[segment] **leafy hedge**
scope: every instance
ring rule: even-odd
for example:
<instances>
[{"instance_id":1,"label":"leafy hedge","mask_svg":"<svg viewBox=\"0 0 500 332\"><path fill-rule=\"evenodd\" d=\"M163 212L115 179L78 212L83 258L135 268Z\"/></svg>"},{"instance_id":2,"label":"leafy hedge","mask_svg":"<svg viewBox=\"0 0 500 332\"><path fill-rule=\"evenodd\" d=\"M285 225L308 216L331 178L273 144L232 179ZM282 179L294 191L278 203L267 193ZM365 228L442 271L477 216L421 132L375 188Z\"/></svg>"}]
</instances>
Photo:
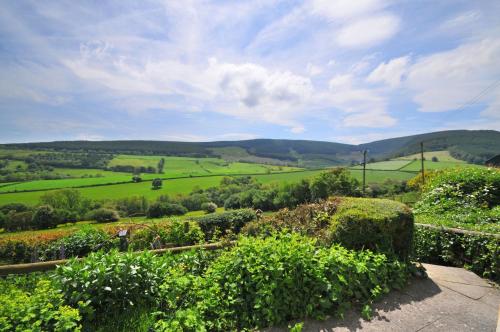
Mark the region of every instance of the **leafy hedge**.
<instances>
[{"instance_id":1,"label":"leafy hedge","mask_svg":"<svg viewBox=\"0 0 500 332\"><path fill-rule=\"evenodd\" d=\"M356 252L337 246L329 248L318 248L312 238L289 234L281 236L264 238L243 238L236 248L225 252L211 264L202 276L190 275L178 269L161 287L163 301L162 305L163 317L155 326L156 331L186 330L191 331L215 331L248 330L285 323L293 319L308 317L320 318L333 313L341 315L351 304L363 305L363 315L369 319L371 311L369 304L374 300L391 289L404 286L408 276L408 266L401 262L389 260L385 255L364 251Z\"/></svg>"},{"instance_id":2,"label":"leafy hedge","mask_svg":"<svg viewBox=\"0 0 500 332\"><path fill-rule=\"evenodd\" d=\"M297 232L317 238L324 244L338 243L352 249L369 249L389 254L397 254L399 258L406 259L410 251L412 239L413 221L413 215L406 205L393 201L381 199L336 197L316 204L307 204L299 206L293 210L283 209L273 216L249 224L242 230L247 235L270 235L277 231Z\"/></svg>"},{"instance_id":3,"label":"leafy hedge","mask_svg":"<svg viewBox=\"0 0 500 332\"><path fill-rule=\"evenodd\" d=\"M81 325L80 324L81 318L79 310L85 307L85 303L77 303L75 309L64 303L63 295L60 290L56 289L48 280L39 280L31 290L24 289L10 279L5 280L0 280L0 331L81 331Z\"/></svg>"},{"instance_id":4,"label":"leafy hedge","mask_svg":"<svg viewBox=\"0 0 500 332\"><path fill-rule=\"evenodd\" d=\"M257 218L255 211L248 209L242 209L216 214L211 214L193 219L199 224L207 239L211 239L219 232L225 235L229 230L235 233L239 233L242 227L253 220Z\"/></svg>"},{"instance_id":5,"label":"leafy hedge","mask_svg":"<svg viewBox=\"0 0 500 332\"><path fill-rule=\"evenodd\" d=\"M406 259L410 253L411 244L413 235L413 226L414 222L412 213L406 205L393 201L385 199L349 198L343 198L337 208L331 219L329 230L329 234L332 241L339 243L348 248L355 249L369 249L389 253L393 252L397 254L399 258Z\"/></svg>"},{"instance_id":6,"label":"leafy hedge","mask_svg":"<svg viewBox=\"0 0 500 332\"><path fill-rule=\"evenodd\" d=\"M430 263L465 267L478 274L496 281L500 282L500 238L489 235L485 235L470 233L460 233L445 229L437 229L416 225L414 232L414 249L413 258L418 261Z\"/></svg>"}]
</instances>

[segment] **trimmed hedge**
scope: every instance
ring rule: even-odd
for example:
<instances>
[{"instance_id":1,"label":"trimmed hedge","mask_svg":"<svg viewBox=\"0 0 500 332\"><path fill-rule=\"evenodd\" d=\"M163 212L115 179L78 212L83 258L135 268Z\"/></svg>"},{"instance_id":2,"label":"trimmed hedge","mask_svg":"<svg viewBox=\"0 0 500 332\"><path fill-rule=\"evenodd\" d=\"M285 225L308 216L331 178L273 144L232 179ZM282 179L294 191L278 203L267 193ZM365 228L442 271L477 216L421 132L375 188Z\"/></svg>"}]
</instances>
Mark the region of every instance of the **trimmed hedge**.
<instances>
[{"instance_id":1,"label":"trimmed hedge","mask_svg":"<svg viewBox=\"0 0 500 332\"><path fill-rule=\"evenodd\" d=\"M239 210L231 211L218 214L211 214L193 219L198 222L207 239L211 239L217 232L221 232L223 236L225 234L230 230L235 233L239 233L242 227L246 224L257 218L255 211L248 209L243 209Z\"/></svg>"},{"instance_id":2,"label":"trimmed hedge","mask_svg":"<svg viewBox=\"0 0 500 332\"><path fill-rule=\"evenodd\" d=\"M277 231L296 232L319 239L321 243L328 245L332 243L338 243L350 249L368 249L389 254L395 254L402 259L407 259L410 252L414 220L410 209L402 203L383 199L335 197L321 203L300 205L294 210L282 209L274 216L250 223L243 229L243 233L253 236L257 235L268 236Z\"/></svg>"},{"instance_id":3,"label":"trimmed hedge","mask_svg":"<svg viewBox=\"0 0 500 332\"><path fill-rule=\"evenodd\" d=\"M350 249L367 249L389 253L394 252L400 259L407 259L410 253L413 234L414 219L411 210L405 205L401 203L385 199L353 198L342 198L335 212L332 217L328 232L332 241L339 243Z\"/></svg>"},{"instance_id":4,"label":"trimmed hedge","mask_svg":"<svg viewBox=\"0 0 500 332\"><path fill-rule=\"evenodd\" d=\"M428 263L450 265L460 267L464 267L484 277L500 282L500 238L489 234L484 234L469 232L458 232L451 229L442 228L442 229L428 227L416 224L414 231L414 244L413 259L419 261Z\"/></svg>"}]
</instances>

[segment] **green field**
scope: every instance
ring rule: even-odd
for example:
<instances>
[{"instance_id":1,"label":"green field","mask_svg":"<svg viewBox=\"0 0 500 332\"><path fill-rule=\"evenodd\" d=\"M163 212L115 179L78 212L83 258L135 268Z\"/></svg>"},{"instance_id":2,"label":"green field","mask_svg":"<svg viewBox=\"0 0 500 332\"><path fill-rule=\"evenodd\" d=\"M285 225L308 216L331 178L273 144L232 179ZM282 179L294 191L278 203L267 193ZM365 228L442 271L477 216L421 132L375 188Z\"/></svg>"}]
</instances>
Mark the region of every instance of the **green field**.
<instances>
[{"instance_id":1,"label":"green field","mask_svg":"<svg viewBox=\"0 0 500 332\"><path fill-rule=\"evenodd\" d=\"M139 183L116 184L103 186L98 186L78 189L84 197L98 200L123 198L136 195L154 199L161 195L166 195L189 194L194 188L198 187L202 189L218 185L224 176L207 176L203 177L183 178L164 180L162 189L156 190L151 190L151 181L146 181ZM312 177L322 172L321 170L306 171L257 175L253 176L260 182L265 183L280 182L278 183L291 182L296 182L306 178ZM0 205L13 202L20 202L33 205L39 201L39 197L48 191L38 191L34 192L8 193L0 193ZM382 182L388 179L402 180L406 180L412 177L413 173L393 171L367 171L367 183L375 183ZM362 170L352 170L351 174L360 181L362 178Z\"/></svg>"},{"instance_id":2,"label":"green field","mask_svg":"<svg viewBox=\"0 0 500 332\"><path fill-rule=\"evenodd\" d=\"M165 179L194 176L227 175L250 174L259 174L274 173L300 170L299 168L236 162L227 162L221 159L215 158L194 158L172 157L165 157L165 165L164 172L160 174L144 173L140 175L143 180L151 180L158 177ZM132 182L132 173L106 171L97 169L81 169L55 168L53 172L73 177L68 179L38 180L23 182L7 186L0 186L0 193L37 190L46 190L64 188L86 187L91 186L117 183ZM135 167L152 165L156 163L160 160L161 156L137 156L119 155L117 159L125 163L131 162Z\"/></svg>"},{"instance_id":3,"label":"green field","mask_svg":"<svg viewBox=\"0 0 500 332\"><path fill-rule=\"evenodd\" d=\"M410 163L412 162L408 160L390 160L388 161L384 161L372 163L367 163L366 168L366 169L381 170L398 170L404 167ZM356 169L360 169L364 168L360 165L358 165L352 168Z\"/></svg>"},{"instance_id":4,"label":"green field","mask_svg":"<svg viewBox=\"0 0 500 332\"><path fill-rule=\"evenodd\" d=\"M449 151L444 150L446 151L436 151L424 152L424 156L425 160L431 161L432 157L437 157L439 162L440 161L445 162L450 162L465 163L465 161L456 159L450 155ZM416 154L410 155L398 158L395 159L399 160L409 160L420 159L422 154L418 153Z\"/></svg>"},{"instance_id":5,"label":"green field","mask_svg":"<svg viewBox=\"0 0 500 332\"><path fill-rule=\"evenodd\" d=\"M424 164L424 170L432 170L449 168L458 167L484 167L480 165L468 164L463 162L443 161L433 162L425 159ZM400 170L404 171L421 171L421 160L417 160L411 162Z\"/></svg>"}]
</instances>

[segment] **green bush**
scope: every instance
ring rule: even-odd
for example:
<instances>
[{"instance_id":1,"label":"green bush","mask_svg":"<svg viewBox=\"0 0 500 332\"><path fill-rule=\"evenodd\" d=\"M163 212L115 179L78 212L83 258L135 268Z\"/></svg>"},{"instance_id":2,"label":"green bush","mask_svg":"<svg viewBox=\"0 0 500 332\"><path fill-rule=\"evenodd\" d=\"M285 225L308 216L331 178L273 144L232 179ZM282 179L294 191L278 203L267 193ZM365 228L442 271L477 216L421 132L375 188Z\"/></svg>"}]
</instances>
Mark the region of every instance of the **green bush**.
<instances>
[{"instance_id":1,"label":"green bush","mask_svg":"<svg viewBox=\"0 0 500 332\"><path fill-rule=\"evenodd\" d=\"M64 258L73 257L77 256L81 257L85 256L94 251L101 250L107 251L118 245L113 242L111 236L105 232L91 227L84 228L68 236L62 238L56 241L50 242L46 245L40 248L40 260L48 260L61 259L61 250L64 250Z\"/></svg>"},{"instance_id":2,"label":"green bush","mask_svg":"<svg viewBox=\"0 0 500 332\"><path fill-rule=\"evenodd\" d=\"M5 227L6 216L1 211L0 214L0 229Z\"/></svg>"},{"instance_id":3,"label":"green bush","mask_svg":"<svg viewBox=\"0 0 500 332\"><path fill-rule=\"evenodd\" d=\"M217 231L226 234L230 230L235 233L239 233L242 227L247 223L255 219L256 217L255 211L248 209L244 209L240 210L236 210L222 213L206 215L206 216L195 218L195 221L197 221L205 235L207 239L211 239Z\"/></svg>"},{"instance_id":4,"label":"green bush","mask_svg":"<svg viewBox=\"0 0 500 332\"><path fill-rule=\"evenodd\" d=\"M172 244L176 246L192 245L203 241L205 236L199 225L193 221L188 221L172 220L168 222L164 222L141 229L133 233L130 241L131 247L135 250L151 249L155 248L156 249L164 247L168 244Z\"/></svg>"},{"instance_id":5,"label":"green bush","mask_svg":"<svg viewBox=\"0 0 500 332\"><path fill-rule=\"evenodd\" d=\"M49 205L43 205L36 208L33 213L32 220L33 226L37 229L45 229L54 228L61 222L55 210Z\"/></svg>"},{"instance_id":6,"label":"green bush","mask_svg":"<svg viewBox=\"0 0 500 332\"><path fill-rule=\"evenodd\" d=\"M53 287L48 280L40 280L32 291L26 291L18 288L15 284L2 281L0 296L0 331L81 331L81 326L79 323L81 319L78 309L73 308L65 304L61 292ZM82 303L76 303L82 309L85 305Z\"/></svg>"},{"instance_id":7,"label":"green bush","mask_svg":"<svg viewBox=\"0 0 500 332\"><path fill-rule=\"evenodd\" d=\"M321 318L333 313L341 314L353 302L368 305L374 300L391 289L401 287L405 284L408 276L408 268L404 263L389 261L385 255L372 253L368 251L356 252L337 246L329 248L318 248L314 240L306 237L295 235L283 235L278 237L258 238L243 238L235 248L225 252L211 264L202 278L174 270L171 277L167 277L161 288L162 292L164 317L155 325L155 330L164 331L173 330L206 331L219 330L223 331L238 330L246 330L287 323L293 319L306 317ZM363 310L368 316L369 307Z\"/></svg>"},{"instance_id":8,"label":"green bush","mask_svg":"<svg viewBox=\"0 0 500 332\"><path fill-rule=\"evenodd\" d=\"M119 215L117 211L111 209L105 208L100 208L90 212L90 219L99 222L114 222L119 220Z\"/></svg>"},{"instance_id":9,"label":"green bush","mask_svg":"<svg viewBox=\"0 0 500 332\"><path fill-rule=\"evenodd\" d=\"M413 259L419 261L429 263L449 265L464 267L484 277L500 282L500 239L490 235L473 234L473 233L466 234L455 232L451 230L430 228L428 227L416 225L414 232L414 244Z\"/></svg>"},{"instance_id":10,"label":"green bush","mask_svg":"<svg viewBox=\"0 0 500 332\"><path fill-rule=\"evenodd\" d=\"M149 207L147 211L147 218L159 218L165 216L180 215L184 215L189 211L185 207L179 204L172 203L166 202L159 201L152 203Z\"/></svg>"},{"instance_id":11,"label":"green bush","mask_svg":"<svg viewBox=\"0 0 500 332\"><path fill-rule=\"evenodd\" d=\"M4 226L5 230L10 231L15 231L31 229L33 226L32 220L33 214L31 211L15 212L15 210L11 210L6 216L6 221L5 219Z\"/></svg>"},{"instance_id":12,"label":"green bush","mask_svg":"<svg viewBox=\"0 0 500 332\"><path fill-rule=\"evenodd\" d=\"M6 215L11 211L18 212L24 212L29 210L29 207L26 205L22 203L7 203L9 204L2 205L0 208L0 212L1 212Z\"/></svg>"},{"instance_id":13,"label":"green bush","mask_svg":"<svg viewBox=\"0 0 500 332\"><path fill-rule=\"evenodd\" d=\"M76 305L79 301L88 302L98 312L104 313L109 310L120 310L132 306L155 302L159 288L171 259L170 255L154 256L150 252L134 253L120 253L116 250L108 253L92 253L81 261L73 260L69 263L58 267L54 276L63 292L66 301L71 305Z\"/></svg>"},{"instance_id":14,"label":"green bush","mask_svg":"<svg viewBox=\"0 0 500 332\"><path fill-rule=\"evenodd\" d=\"M208 214L216 212L217 206L215 203L211 202L206 202L208 203L203 203L201 206L202 210L206 212Z\"/></svg>"},{"instance_id":15,"label":"green bush","mask_svg":"<svg viewBox=\"0 0 500 332\"><path fill-rule=\"evenodd\" d=\"M383 199L351 198L343 198L338 206L336 211L332 217L328 232L331 240L351 249L367 249L389 253L394 252L400 259L406 259L410 253L413 234L414 219L411 211L406 205L394 201Z\"/></svg>"}]
</instances>

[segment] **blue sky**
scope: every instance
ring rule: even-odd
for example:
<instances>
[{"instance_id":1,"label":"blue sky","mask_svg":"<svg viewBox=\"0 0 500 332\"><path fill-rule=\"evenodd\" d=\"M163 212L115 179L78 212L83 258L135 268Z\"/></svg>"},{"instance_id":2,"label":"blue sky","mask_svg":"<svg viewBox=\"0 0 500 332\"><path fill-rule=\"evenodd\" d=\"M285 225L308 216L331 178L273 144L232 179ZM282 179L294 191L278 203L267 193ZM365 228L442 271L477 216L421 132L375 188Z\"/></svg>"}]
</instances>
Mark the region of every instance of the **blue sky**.
<instances>
[{"instance_id":1,"label":"blue sky","mask_svg":"<svg viewBox=\"0 0 500 332\"><path fill-rule=\"evenodd\" d=\"M27 1L2 1L0 19L0 142L16 142L60 140L143 139L197 141L273 138L307 139L359 143L385 138L448 129L500 129L500 76L500 1L417 1L337 0L285 1Z\"/></svg>"}]
</instances>

